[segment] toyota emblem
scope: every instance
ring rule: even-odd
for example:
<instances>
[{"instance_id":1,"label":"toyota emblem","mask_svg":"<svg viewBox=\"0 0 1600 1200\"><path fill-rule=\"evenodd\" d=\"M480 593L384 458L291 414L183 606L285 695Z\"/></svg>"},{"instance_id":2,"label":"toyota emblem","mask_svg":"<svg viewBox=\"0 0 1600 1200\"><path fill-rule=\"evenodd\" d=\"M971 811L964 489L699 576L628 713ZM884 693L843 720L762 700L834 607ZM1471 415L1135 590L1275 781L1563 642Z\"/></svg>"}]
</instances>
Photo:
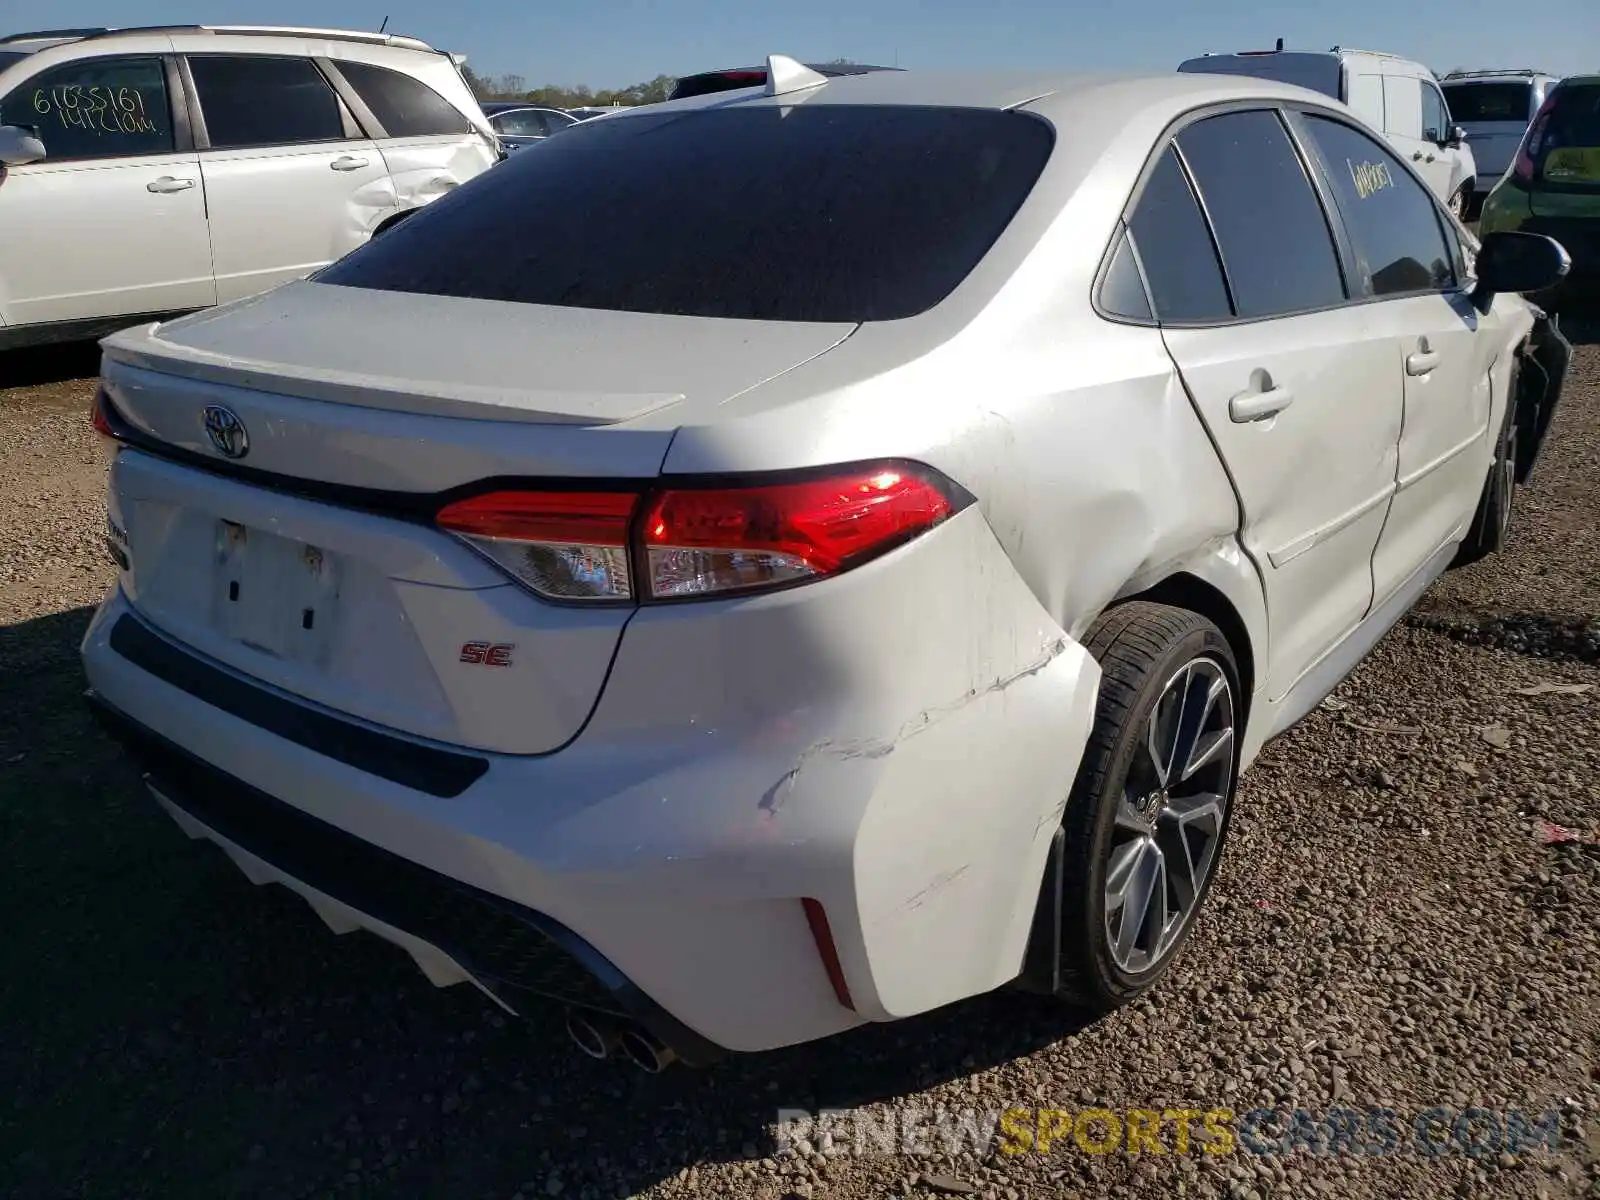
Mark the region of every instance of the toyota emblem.
<instances>
[{"instance_id":1,"label":"toyota emblem","mask_svg":"<svg viewBox=\"0 0 1600 1200\"><path fill-rule=\"evenodd\" d=\"M234 412L224 406L212 405L206 407L203 414L203 423L206 434L214 449L220 454L231 459L241 459L249 452L249 438L244 424Z\"/></svg>"}]
</instances>

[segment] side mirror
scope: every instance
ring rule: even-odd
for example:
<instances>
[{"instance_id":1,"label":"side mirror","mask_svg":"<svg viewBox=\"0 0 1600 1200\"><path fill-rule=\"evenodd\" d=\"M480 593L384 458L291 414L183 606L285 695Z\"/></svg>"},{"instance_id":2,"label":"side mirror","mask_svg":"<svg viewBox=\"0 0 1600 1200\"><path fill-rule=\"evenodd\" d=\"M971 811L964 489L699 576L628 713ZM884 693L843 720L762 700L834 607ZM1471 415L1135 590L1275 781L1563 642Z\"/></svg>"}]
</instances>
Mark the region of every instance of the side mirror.
<instances>
[{"instance_id":1,"label":"side mirror","mask_svg":"<svg viewBox=\"0 0 1600 1200\"><path fill-rule=\"evenodd\" d=\"M1567 275L1571 264L1570 255L1558 241L1543 235L1509 231L1490 233L1483 238L1476 259L1477 282L1471 299L1480 312L1487 312L1494 295L1504 293L1527 293L1541 291L1556 285Z\"/></svg>"},{"instance_id":2,"label":"side mirror","mask_svg":"<svg viewBox=\"0 0 1600 1200\"><path fill-rule=\"evenodd\" d=\"M7 166L19 166L42 160L46 157L46 149L36 130L12 125L0 125L0 164Z\"/></svg>"},{"instance_id":3,"label":"side mirror","mask_svg":"<svg viewBox=\"0 0 1600 1200\"><path fill-rule=\"evenodd\" d=\"M1459 149L1466 143L1468 136L1466 131L1459 125L1451 125L1448 130L1446 145L1450 148Z\"/></svg>"}]
</instances>

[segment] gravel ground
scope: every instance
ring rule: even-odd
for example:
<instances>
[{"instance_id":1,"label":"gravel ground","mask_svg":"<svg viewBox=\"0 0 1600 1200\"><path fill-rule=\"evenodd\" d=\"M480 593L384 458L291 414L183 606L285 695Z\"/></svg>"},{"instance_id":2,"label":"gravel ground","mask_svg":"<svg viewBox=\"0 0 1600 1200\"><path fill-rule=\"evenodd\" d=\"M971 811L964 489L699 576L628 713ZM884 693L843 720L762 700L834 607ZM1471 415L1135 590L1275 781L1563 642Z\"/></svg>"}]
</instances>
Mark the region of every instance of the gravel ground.
<instances>
[{"instance_id":1,"label":"gravel ground","mask_svg":"<svg viewBox=\"0 0 1600 1200\"><path fill-rule=\"evenodd\" d=\"M1513 551L1444 579L1327 704L1268 751L1246 779L1218 887L1177 972L1150 1001L1087 1026L1067 1010L1005 994L809 1047L656 1078L569 1051L554 1010L508 1024L468 988L432 989L401 953L362 935L337 938L281 888L253 889L215 849L183 839L83 714L75 644L111 575L101 547L103 464L85 420L96 356L82 349L1 360L0 431L0 1024L0 1193L8 1197L107 1196L689 1196L857 1198L913 1196L1600 1196L1600 493L1600 320L1569 322L1580 350L1544 461L1520 503ZM1067 1139L1048 1153L1005 1154L994 1141L946 1155L826 1154L822 1136L788 1153L773 1131L779 1108L846 1109L875 1122L936 1109L1056 1109L1395 1109L1408 1147L1411 1117L1434 1107L1558 1113L1559 1144L1526 1154L1342 1155L1179 1152L1168 1124L1162 1152L1089 1154ZM1548 843L1550 822L1590 839Z\"/></svg>"}]
</instances>

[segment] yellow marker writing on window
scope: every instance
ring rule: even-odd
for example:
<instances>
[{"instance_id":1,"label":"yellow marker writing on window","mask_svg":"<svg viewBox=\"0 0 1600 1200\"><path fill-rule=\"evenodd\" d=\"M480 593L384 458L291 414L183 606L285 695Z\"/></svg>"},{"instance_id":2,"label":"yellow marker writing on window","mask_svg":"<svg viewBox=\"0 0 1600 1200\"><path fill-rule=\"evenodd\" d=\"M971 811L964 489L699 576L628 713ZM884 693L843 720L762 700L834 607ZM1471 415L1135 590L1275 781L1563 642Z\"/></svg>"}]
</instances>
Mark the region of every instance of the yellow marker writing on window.
<instances>
[{"instance_id":1,"label":"yellow marker writing on window","mask_svg":"<svg viewBox=\"0 0 1600 1200\"><path fill-rule=\"evenodd\" d=\"M1395 186L1387 164L1382 162L1364 162L1358 165L1348 158L1346 161L1359 198L1364 200L1379 191Z\"/></svg>"}]
</instances>

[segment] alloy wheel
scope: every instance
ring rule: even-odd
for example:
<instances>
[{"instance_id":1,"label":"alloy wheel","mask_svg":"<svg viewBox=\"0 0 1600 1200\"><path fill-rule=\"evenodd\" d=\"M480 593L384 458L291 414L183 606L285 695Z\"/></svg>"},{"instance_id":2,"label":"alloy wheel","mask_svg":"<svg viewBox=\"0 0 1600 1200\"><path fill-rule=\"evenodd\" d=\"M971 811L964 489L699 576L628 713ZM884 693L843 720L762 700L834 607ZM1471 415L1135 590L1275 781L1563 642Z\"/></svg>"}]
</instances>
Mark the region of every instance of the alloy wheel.
<instances>
[{"instance_id":1,"label":"alloy wheel","mask_svg":"<svg viewBox=\"0 0 1600 1200\"><path fill-rule=\"evenodd\" d=\"M1104 889L1105 932L1112 961L1129 975L1143 974L1160 964L1175 946L1196 909L1215 865L1235 771L1235 701L1228 675L1216 660L1202 655L1182 667L1167 682L1147 718L1141 741L1126 775L1111 834Z\"/></svg>"}]
</instances>

